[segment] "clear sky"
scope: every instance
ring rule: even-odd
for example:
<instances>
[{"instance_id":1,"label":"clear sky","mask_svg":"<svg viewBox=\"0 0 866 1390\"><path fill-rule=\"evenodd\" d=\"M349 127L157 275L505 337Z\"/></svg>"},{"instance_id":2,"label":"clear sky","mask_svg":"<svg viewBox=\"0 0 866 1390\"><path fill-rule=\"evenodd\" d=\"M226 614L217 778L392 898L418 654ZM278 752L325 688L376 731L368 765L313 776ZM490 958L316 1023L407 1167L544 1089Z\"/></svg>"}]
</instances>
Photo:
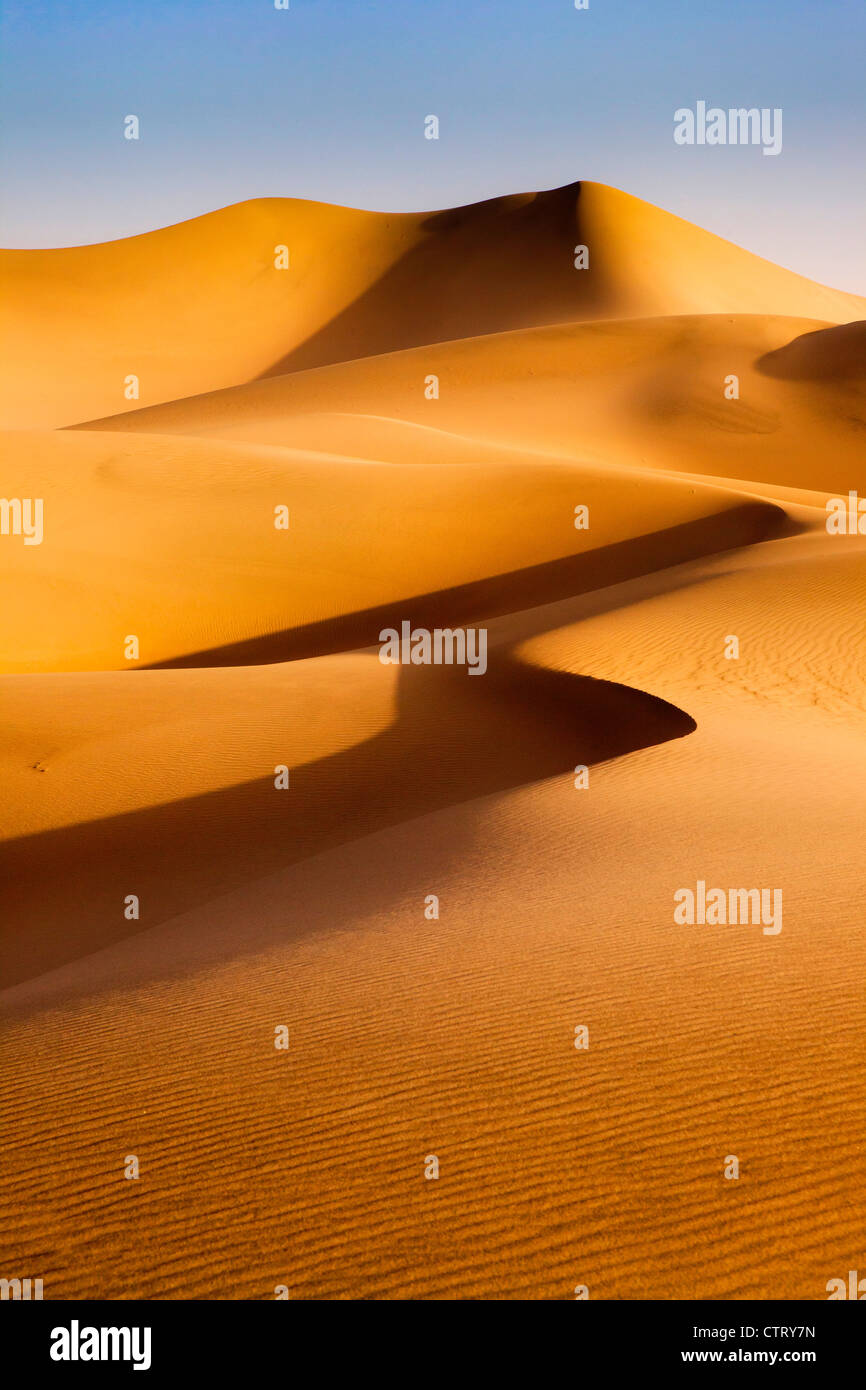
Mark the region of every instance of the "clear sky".
<instances>
[{"instance_id":1,"label":"clear sky","mask_svg":"<svg viewBox=\"0 0 866 1390\"><path fill-rule=\"evenodd\" d=\"M804 274L841 288L866 294L866 129L866 3L855 0L593 0L586 11L575 11L574 0L292 0L289 11L277 11L272 0L2 0L0 127L1 243L7 246L58 246L110 239L169 224L249 197L287 195L376 209L431 210L505 193L548 188L585 178L621 187ZM720 107L783 108L783 150L777 158L751 146L677 146L673 139L673 112L701 100ZM130 113L141 118L140 141L123 139L123 120ZM440 140L424 140L424 117L440 117Z\"/></svg>"}]
</instances>

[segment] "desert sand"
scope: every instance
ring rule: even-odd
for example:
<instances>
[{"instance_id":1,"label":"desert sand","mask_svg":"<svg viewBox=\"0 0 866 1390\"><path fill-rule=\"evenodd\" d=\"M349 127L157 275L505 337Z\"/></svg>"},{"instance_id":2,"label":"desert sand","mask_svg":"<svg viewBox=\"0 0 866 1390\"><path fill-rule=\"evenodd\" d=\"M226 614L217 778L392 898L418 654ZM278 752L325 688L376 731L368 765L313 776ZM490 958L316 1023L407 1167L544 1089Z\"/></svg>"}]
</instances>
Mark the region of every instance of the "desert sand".
<instances>
[{"instance_id":1,"label":"desert sand","mask_svg":"<svg viewBox=\"0 0 866 1390\"><path fill-rule=\"evenodd\" d=\"M125 241L64 250L1 253L6 317L3 496L44 499L42 544L0 535L0 706L3 1070L0 1224L4 1268L44 1280L46 1298L292 1298L575 1298L825 1299L827 1280L864 1267L866 946L861 907L866 771L866 535L827 532L827 499L866 493L866 301L814 284L617 190L586 183L432 214L387 215L282 199L256 200ZM489 669L382 665L378 633L405 620L426 627L485 627ZM675 923L674 891L697 882L783 890L783 928ZM590 246L590 271L574 269L575 244ZM127 374L140 376L139 399L123 397Z\"/></svg>"}]
</instances>

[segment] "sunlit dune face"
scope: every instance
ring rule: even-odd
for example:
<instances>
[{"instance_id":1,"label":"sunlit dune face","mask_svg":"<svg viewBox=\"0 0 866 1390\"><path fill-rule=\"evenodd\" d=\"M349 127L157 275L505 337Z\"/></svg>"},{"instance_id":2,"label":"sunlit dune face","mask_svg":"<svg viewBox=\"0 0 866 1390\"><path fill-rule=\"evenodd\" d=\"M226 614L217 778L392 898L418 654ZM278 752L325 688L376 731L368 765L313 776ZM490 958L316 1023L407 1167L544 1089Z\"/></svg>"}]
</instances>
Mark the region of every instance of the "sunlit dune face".
<instances>
[{"instance_id":1,"label":"sunlit dune face","mask_svg":"<svg viewBox=\"0 0 866 1390\"><path fill-rule=\"evenodd\" d=\"M852 1233L864 1229L864 1179L862 843L866 773L866 475L862 300L816 285L617 190L589 182L440 212L390 215L283 199L258 199L120 243L2 255L8 349L0 536L0 930L10 1092L0 1189L6 1244L53 1298L248 1299L296 1298L817 1299L852 1265Z\"/></svg>"}]
</instances>

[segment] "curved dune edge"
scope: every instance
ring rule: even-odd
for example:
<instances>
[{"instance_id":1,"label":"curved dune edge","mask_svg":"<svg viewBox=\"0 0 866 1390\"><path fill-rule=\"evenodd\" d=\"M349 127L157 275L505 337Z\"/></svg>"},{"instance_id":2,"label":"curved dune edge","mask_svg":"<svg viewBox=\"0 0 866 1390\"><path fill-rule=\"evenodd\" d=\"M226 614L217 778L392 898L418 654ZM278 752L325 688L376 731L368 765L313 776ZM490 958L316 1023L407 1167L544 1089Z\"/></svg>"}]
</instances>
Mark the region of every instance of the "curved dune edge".
<instances>
[{"instance_id":1,"label":"curved dune edge","mask_svg":"<svg viewBox=\"0 0 866 1390\"><path fill-rule=\"evenodd\" d=\"M856 485L865 493L863 390L853 371L834 372L840 355L855 363L861 334L855 323L838 332L810 320L754 315L722 314L563 324L441 344L284 376L87 423L83 430L190 435L247 443L324 449L404 462L458 457L454 435L465 438L470 449L522 449L580 463L645 467L729 477L835 493ZM796 342L809 342L812 365L804 378L767 368ZM426 399L425 382L435 376L440 398ZM725 393L735 380L737 398Z\"/></svg>"},{"instance_id":2,"label":"curved dune edge","mask_svg":"<svg viewBox=\"0 0 866 1390\"><path fill-rule=\"evenodd\" d=\"M382 719L382 672L394 691L393 671L374 659L328 658L281 667L258 668L251 686L248 672L227 671L230 681L199 672L142 674L120 700L125 735L114 739L118 691L99 734L93 727L101 691L94 679L69 678L65 689L41 679L20 694L29 702L79 700L89 726L87 751L37 765L43 776L62 782L55 817L74 804L79 823L7 840L0 853L8 891L31 905L31 928L25 935L8 921L2 936L5 986L120 939L124 932L160 922L229 889L335 845L435 809L566 771L574 762L590 764L693 731L689 716L652 696L621 686L526 665L497 650L480 682L457 668L399 668L394 722ZM189 738L189 721L154 710L154 695L196 709L202 739L219 733L235 764L215 769L196 757L172 775ZM101 804L134 798L153 803L98 818ZM244 674L242 712L227 720L226 699ZM135 928L121 910L129 892L138 895L142 913ZM288 789L276 789L274 758L291 769ZM142 732L135 730L135 696L145 683ZM221 785L194 795L189 784L213 779L215 771ZM259 766L255 781L233 783L241 767ZM318 734L319 757L310 757L309 738ZM45 714L33 721L44 729Z\"/></svg>"},{"instance_id":3,"label":"curved dune edge","mask_svg":"<svg viewBox=\"0 0 866 1390\"><path fill-rule=\"evenodd\" d=\"M0 537L0 770L0 945L5 968L0 1219L15 1268L45 1277L45 1298L271 1298L284 1282L294 1298L572 1298L578 1281L596 1298L825 1299L827 1278L862 1265L857 1233L866 1228L862 873L866 786L866 536L827 533L826 499L866 490L861 349L866 301L816 286L611 188L583 185L402 218L279 199L257 200L121 243L0 256L11 368L3 402L6 495L45 497L45 543ZM377 632L404 619L425 624L487 627L489 671L381 665ZM675 925L673 892L698 880L782 888L784 930ZM137 670L122 655L129 631L143 639ZM591 272L573 270L575 242L591 245ZM441 1181L423 1182L424 1155L440 1157ZM272 265L279 242L292 243L289 271ZM121 1178L130 1152L142 1162L138 1183ZM740 1182L721 1178L730 1153L740 1156ZM273 528L275 503L291 509L289 531ZM122 396L127 373L139 375L139 401ZM575 505L589 506L589 530L574 529ZM589 1027L589 1051L574 1048L575 1027Z\"/></svg>"},{"instance_id":4,"label":"curved dune edge","mask_svg":"<svg viewBox=\"0 0 866 1390\"><path fill-rule=\"evenodd\" d=\"M8 362L0 404L0 425L5 428L53 428L134 408L123 394L129 373L139 377L142 402L156 403L269 376L427 344L537 325L592 319L699 313L788 315L838 323L866 317L866 300L806 280L622 191L590 181L544 192L506 197L437 213L400 214L372 213L291 199L257 199L130 239L56 251L0 251L0 278ZM590 247L589 269L575 271L575 246Z\"/></svg>"},{"instance_id":5,"label":"curved dune edge","mask_svg":"<svg viewBox=\"0 0 866 1390\"><path fill-rule=\"evenodd\" d=\"M852 576L866 580L866 548L842 553L827 537L805 534L709 559L550 606L533 637L526 617L500 620L503 637L523 623L524 658L568 670L626 665L635 677L688 691L695 732L593 768L590 794L576 791L569 773L442 809L319 854L5 993L13 1097L1 1109L12 1161L0 1206L16 1250L35 1255L54 1231L47 1269L54 1296L271 1298L274 1284L289 1280L294 1298L571 1298L576 1267L598 1298L824 1298L827 1269L843 1268L864 1211L863 1096L849 1065L862 1049L864 941L856 901L839 879L828 885L816 817L842 865L860 863L866 673L850 669L837 634ZM679 930L671 923L671 889L702 874L722 882L735 861L745 881L785 883L785 930L774 940L746 928ZM105 1154L139 1151L146 1176L131 1199ZM742 665L722 661L718 633L733 623L748 640ZM420 1153L437 1152L446 1178L432 1195L417 1179ZM719 1180L719 1154L740 1153L743 1179L734 1192ZM574 1023L590 1020L592 1047L583 1057L571 1046ZM273 1025L290 1023L289 1058L273 1053ZM440 894L440 921L424 921L424 894ZM47 1021L66 1041L42 1060ZM255 1203L243 1198L252 1155L257 1178ZM796 699L778 704L786 676L795 677ZM827 701L816 710L810 697L817 672Z\"/></svg>"},{"instance_id":6,"label":"curved dune edge","mask_svg":"<svg viewBox=\"0 0 866 1390\"><path fill-rule=\"evenodd\" d=\"M0 609L0 671L17 672L112 669L130 671L126 637L138 638L138 666L255 664L369 646L383 628L408 619L431 626L483 620L764 536L784 524L776 506L659 476L509 453L507 461L436 465L354 462L327 455L189 438L74 432L7 435L7 474L21 494L43 497L45 538L39 547L4 540L0 568L16 602ZM589 508L589 529L574 528L577 505ZM288 530L275 528L275 510L288 506Z\"/></svg>"}]
</instances>

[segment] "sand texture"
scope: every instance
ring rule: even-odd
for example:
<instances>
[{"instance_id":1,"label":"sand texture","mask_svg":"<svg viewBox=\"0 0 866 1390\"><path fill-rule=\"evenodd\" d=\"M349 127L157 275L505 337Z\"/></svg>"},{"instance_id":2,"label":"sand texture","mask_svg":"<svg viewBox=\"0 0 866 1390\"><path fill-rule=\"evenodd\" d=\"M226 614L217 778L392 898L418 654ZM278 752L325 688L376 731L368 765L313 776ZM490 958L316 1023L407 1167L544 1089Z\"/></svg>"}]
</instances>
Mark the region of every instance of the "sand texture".
<instances>
[{"instance_id":1,"label":"sand texture","mask_svg":"<svg viewBox=\"0 0 866 1390\"><path fill-rule=\"evenodd\" d=\"M866 301L817 285L613 188L586 183L434 213L386 215L285 199L250 201L126 241L63 250L3 252L3 497L43 499L43 540L0 535L0 928L4 1087L0 1106L1 1265L44 1278L45 1298L271 1299L283 1284L292 1298L573 1299L578 1285L596 1299L826 1299L826 1281L866 1265L864 825L866 821L866 534L827 531L827 499L866 495ZM783 928L675 922L675 891L698 884L783 891ZM488 667L382 664L380 631L401 626L485 629ZM573 267L578 243L590 246L590 270Z\"/></svg>"}]
</instances>

